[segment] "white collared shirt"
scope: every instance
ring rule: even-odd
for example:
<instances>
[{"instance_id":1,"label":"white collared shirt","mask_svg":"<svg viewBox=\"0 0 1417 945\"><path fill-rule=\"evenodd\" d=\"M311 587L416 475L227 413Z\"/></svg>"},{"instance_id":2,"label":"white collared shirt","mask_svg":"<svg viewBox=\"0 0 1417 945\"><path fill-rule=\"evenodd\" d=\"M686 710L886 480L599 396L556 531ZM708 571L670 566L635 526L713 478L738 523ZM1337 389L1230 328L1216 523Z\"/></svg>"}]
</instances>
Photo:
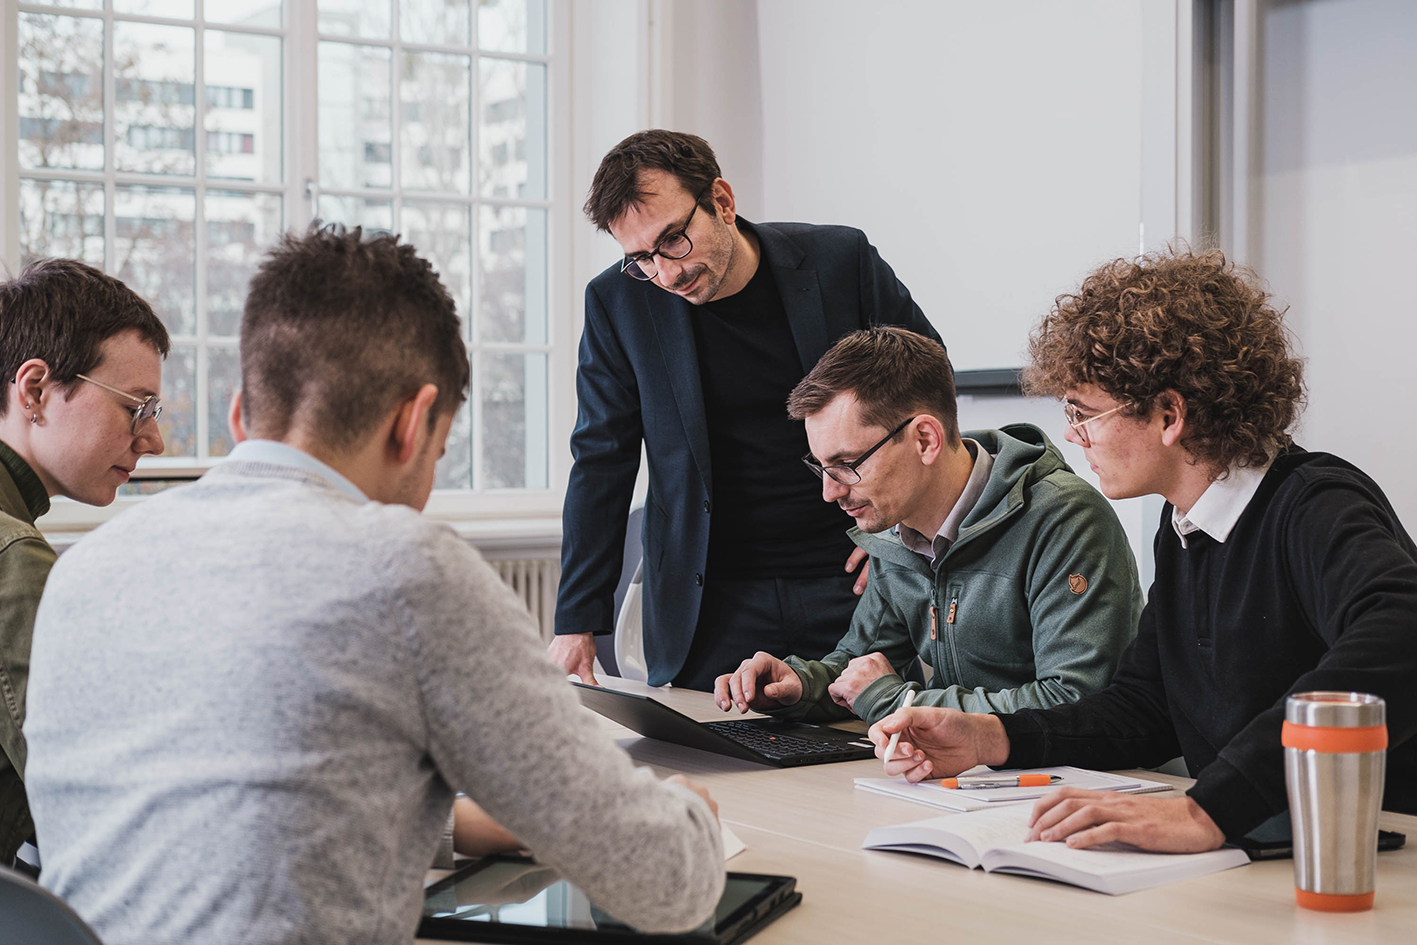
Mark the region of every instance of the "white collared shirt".
<instances>
[{"instance_id":1,"label":"white collared shirt","mask_svg":"<svg viewBox=\"0 0 1417 945\"><path fill-rule=\"evenodd\" d=\"M896 530L903 544L910 550L928 559L932 565L945 553L958 536L959 529L964 519L977 503L983 493L991 474L994 458L976 441L966 438L962 441L974 459L973 467L963 490L932 541L927 541L923 534L901 523Z\"/></svg>"},{"instance_id":2,"label":"white collared shirt","mask_svg":"<svg viewBox=\"0 0 1417 945\"><path fill-rule=\"evenodd\" d=\"M1188 512L1182 514L1179 509L1173 508L1172 524L1184 548L1188 547L1187 536L1196 531L1202 531L1219 543L1224 543L1258 489L1273 461L1260 466L1232 467L1228 476L1211 483Z\"/></svg>"},{"instance_id":3,"label":"white collared shirt","mask_svg":"<svg viewBox=\"0 0 1417 945\"><path fill-rule=\"evenodd\" d=\"M263 463L292 467L321 477L334 487L360 502L369 502L368 497L354 483L330 466L301 450L282 442L258 439L250 439L237 444L227 456L228 460Z\"/></svg>"}]
</instances>

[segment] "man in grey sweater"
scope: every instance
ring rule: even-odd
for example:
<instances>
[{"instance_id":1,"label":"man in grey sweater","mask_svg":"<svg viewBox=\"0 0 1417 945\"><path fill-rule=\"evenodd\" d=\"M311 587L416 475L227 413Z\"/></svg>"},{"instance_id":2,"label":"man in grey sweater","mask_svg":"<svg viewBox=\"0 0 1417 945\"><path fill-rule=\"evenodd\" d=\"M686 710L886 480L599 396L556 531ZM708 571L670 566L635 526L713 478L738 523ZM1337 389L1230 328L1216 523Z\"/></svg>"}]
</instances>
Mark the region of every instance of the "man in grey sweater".
<instances>
[{"instance_id":1,"label":"man in grey sweater","mask_svg":"<svg viewBox=\"0 0 1417 945\"><path fill-rule=\"evenodd\" d=\"M170 490L102 527L66 554L52 572L36 621L29 699L29 786L44 857L42 882L76 908L107 943L408 942L420 915L421 881L458 790L470 795L459 825L468 850L521 844L576 883L604 910L646 931L686 931L708 918L723 889L722 853L713 803L689 782L666 784L631 765L545 657L528 614L478 554L447 529L419 517L470 372L452 301L427 263L394 238L333 230L286 238L253 279L241 333L242 389L231 414L238 445L229 460L191 486Z\"/></svg>"}]
</instances>

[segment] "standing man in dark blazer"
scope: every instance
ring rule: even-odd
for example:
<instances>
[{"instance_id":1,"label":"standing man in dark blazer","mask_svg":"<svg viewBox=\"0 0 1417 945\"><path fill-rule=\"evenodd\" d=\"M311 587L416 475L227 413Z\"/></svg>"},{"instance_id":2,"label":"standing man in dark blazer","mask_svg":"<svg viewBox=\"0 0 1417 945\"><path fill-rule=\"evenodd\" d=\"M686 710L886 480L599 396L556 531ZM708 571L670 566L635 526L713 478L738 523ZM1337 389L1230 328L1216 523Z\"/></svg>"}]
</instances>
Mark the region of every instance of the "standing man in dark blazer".
<instances>
[{"instance_id":1,"label":"standing man in dark blazer","mask_svg":"<svg viewBox=\"0 0 1417 945\"><path fill-rule=\"evenodd\" d=\"M584 210L597 227L614 235L626 257L589 282L577 380L579 416L571 441L574 460L564 507L562 567L551 656L569 672L593 682L594 636L614 629L613 594L620 576L627 516L644 443L650 470L644 529L644 644L650 684L705 689L755 651L825 655L843 635L855 606L854 577L843 567L854 546L845 534L852 521L841 509L821 502L819 483L799 461L809 451L803 428L785 413L787 395L840 335L876 324L898 325L940 340L907 290L859 229L789 223L752 225L737 215L734 196L707 141L692 135L653 129L630 136L605 156L594 178Z\"/></svg>"}]
</instances>

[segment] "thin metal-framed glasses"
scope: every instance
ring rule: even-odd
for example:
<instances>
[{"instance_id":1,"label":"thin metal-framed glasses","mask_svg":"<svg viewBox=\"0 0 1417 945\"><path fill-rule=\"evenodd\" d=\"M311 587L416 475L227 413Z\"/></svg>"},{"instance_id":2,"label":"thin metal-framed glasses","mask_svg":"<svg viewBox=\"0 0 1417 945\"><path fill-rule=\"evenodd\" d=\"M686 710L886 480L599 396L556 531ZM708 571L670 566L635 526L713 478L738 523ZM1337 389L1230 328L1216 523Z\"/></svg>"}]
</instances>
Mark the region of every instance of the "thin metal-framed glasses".
<instances>
[{"instance_id":1,"label":"thin metal-framed glasses","mask_svg":"<svg viewBox=\"0 0 1417 945\"><path fill-rule=\"evenodd\" d=\"M143 424L150 419L155 421L159 418L163 408L156 396L151 394L142 398L108 385L82 374L76 374L77 378L92 384L132 402L138 405L133 409L131 430L132 435L136 436Z\"/></svg>"},{"instance_id":2,"label":"thin metal-framed glasses","mask_svg":"<svg viewBox=\"0 0 1417 945\"><path fill-rule=\"evenodd\" d=\"M817 462L814 456L810 453L801 458L803 462L819 479L826 476L843 485L854 485L862 479L857 469L917 417L912 416L903 421L884 437L855 460L849 463L824 466Z\"/></svg>"},{"instance_id":3,"label":"thin metal-framed glasses","mask_svg":"<svg viewBox=\"0 0 1417 945\"><path fill-rule=\"evenodd\" d=\"M1087 424L1106 417L1123 409L1128 404L1123 404L1090 417L1083 417L1076 406L1070 402L1065 402L1063 408L1066 420L1078 437L1082 446L1086 448L1091 446L1090 436L1085 428Z\"/></svg>"},{"instance_id":4,"label":"thin metal-framed glasses","mask_svg":"<svg viewBox=\"0 0 1417 945\"><path fill-rule=\"evenodd\" d=\"M622 261L621 272L641 281L649 281L657 275L657 267L653 260L655 256L676 260L687 257L693 250L692 240L687 236L687 230L692 221L704 194L708 192L707 187L695 199L693 209L681 228L661 241L653 251L632 256L626 256Z\"/></svg>"}]
</instances>

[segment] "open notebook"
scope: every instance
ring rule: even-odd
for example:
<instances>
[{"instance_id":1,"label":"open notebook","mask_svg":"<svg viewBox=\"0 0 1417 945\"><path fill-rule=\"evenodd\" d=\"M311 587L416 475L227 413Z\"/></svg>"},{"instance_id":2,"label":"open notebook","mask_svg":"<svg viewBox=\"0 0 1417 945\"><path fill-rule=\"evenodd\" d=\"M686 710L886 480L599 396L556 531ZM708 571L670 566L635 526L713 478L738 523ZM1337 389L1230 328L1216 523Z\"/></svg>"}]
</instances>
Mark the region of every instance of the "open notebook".
<instances>
[{"instance_id":1,"label":"open notebook","mask_svg":"<svg viewBox=\"0 0 1417 945\"><path fill-rule=\"evenodd\" d=\"M1014 804L982 810L942 816L872 830L861 844L863 849L907 852L933 856L990 872L1005 872L1056 880L1114 896L1245 865L1250 860L1243 850L1229 848L1198 854L1163 854L1143 852L1121 844L1109 844L1102 848L1075 850L1060 842L1026 842L1031 806Z\"/></svg>"},{"instance_id":2,"label":"open notebook","mask_svg":"<svg viewBox=\"0 0 1417 945\"><path fill-rule=\"evenodd\" d=\"M1030 769L1023 771L996 771L981 766L963 774L1009 775L1014 774L1044 774L1057 776L1060 780L1050 786L998 788L983 790L944 789L938 779L912 783L899 778L857 778L854 782L857 788L913 801L946 810L969 811L1032 800L1063 787L1072 787L1140 794L1172 790L1173 786L1167 783L1067 766Z\"/></svg>"}]
</instances>

